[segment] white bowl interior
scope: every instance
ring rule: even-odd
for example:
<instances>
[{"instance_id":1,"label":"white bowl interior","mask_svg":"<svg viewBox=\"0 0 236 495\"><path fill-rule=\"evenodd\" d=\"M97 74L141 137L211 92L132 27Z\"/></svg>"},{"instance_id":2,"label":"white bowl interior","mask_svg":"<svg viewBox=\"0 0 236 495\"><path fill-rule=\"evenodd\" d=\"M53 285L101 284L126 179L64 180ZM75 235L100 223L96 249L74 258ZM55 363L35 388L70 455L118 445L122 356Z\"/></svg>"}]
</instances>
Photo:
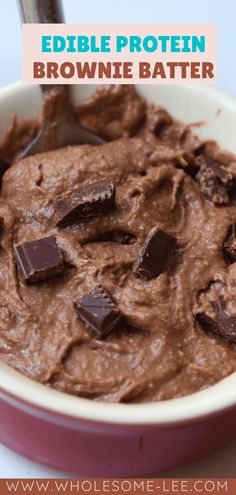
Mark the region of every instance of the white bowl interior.
<instances>
[{"instance_id":1,"label":"white bowl interior","mask_svg":"<svg viewBox=\"0 0 236 495\"><path fill-rule=\"evenodd\" d=\"M207 389L185 397L157 403L131 405L100 403L72 396L49 389L27 378L4 364L0 363L0 394L6 398L6 393L13 395L7 399L12 400L16 397L22 399L28 403L53 411L77 418L120 424L164 424L198 418L236 405L236 373ZM195 127L194 132L201 137L209 139L215 139L223 148L236 154L235 128L236 124L236 101L223 93L208 87L172 85L141 85L137 87L139 92L149 100L158 103L168 110L174 117L187 123L204 122L201 126ZM40 89L36 86L23 86L20 82L0 90L0 140L3 135L14 113L18 118L29 118L39 114L42 100ZM75 99L87 97L94 91L94 86L85 86L79 85L73 89Z\"/></svg>"}]
</instances>

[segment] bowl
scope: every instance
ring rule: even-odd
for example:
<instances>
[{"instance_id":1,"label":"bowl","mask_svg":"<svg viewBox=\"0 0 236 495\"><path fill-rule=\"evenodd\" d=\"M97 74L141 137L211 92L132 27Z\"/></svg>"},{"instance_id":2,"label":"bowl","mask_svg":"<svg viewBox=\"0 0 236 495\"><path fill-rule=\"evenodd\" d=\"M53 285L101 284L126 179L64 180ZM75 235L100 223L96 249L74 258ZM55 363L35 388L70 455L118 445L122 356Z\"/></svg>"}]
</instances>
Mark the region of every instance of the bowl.
<instances>
[{"instance_id":1,"label":"bowl","mask_svg":"<svg viewBox=\"0 0 236 495\"><path fill-rule=\"evenodd\" d=\"M71 473L101 477L132 477L156 473L191 462L209 453L235 436L236 430L236 373L207 389L191 395L158 403L138 404L127 405L95 402L58 392L29 379L7 365L0 363L0 414L1 420L0 441L9 448L33 461ZM196 126L195 132L201 137L217 140L222 147L236 154L235 128L236 124L236 101L223 93L209 87L170 85L142 85L137 87L138 91L149 100L161 104L175 117L187 123L205 121L204 125ZM13 113L23 119L39 114L42 103L40 89L36 86L27 86L17 83L0 90L0 137L4 134ZM74 89L74 99L86 97L94 91L94 86L79 86Z\"/></svg>"}]
</instances>

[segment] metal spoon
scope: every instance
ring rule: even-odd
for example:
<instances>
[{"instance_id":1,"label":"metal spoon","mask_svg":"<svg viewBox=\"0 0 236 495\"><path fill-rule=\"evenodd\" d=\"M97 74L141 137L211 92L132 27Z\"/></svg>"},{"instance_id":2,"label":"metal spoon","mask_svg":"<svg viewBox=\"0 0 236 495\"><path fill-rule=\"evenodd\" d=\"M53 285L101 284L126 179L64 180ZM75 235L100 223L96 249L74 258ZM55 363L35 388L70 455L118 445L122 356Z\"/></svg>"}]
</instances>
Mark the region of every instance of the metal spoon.
<instances>
[{"instance_id":1,"label":"metal spoon","mask_svg":"<svg viewBox=\"0 0 236 495\"><path fill-rule=\"evenodd\" d=\"M52 149L55 149L74 144L86 144L98 145L103 144L105 141L94 133L80 125L76 120L71 102L70 103L68 87L59 85L41 85L40 87L44 94L44 108L45 114L42 126L38 133L31 143L21 152L20 157L21 158ZM61 0L18 0L20 10L24 23L64 23L64 18Z\"/></svg>"}]
</instances>

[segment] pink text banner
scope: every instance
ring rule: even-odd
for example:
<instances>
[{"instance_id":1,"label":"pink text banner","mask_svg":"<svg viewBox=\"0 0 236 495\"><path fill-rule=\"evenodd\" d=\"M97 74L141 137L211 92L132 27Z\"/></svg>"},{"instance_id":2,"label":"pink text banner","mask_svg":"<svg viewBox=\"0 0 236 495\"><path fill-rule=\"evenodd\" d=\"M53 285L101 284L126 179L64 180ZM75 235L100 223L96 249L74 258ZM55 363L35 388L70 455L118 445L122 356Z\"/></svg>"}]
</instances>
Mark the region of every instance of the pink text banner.
<instances>
[{"instance_id":1,"label":"pink text banner","mask_svg":"<svg viewBox=\"0 0 236 495\"><path fill-rule=\"evenodd\" d=\"M216 79L216 30L214 25L202 24L178 24L120 25L116 24L112 25L44 24L28 24L23 27L24 60L23 67L23 82L37 84L98 84L102 83L131 84L141 83L148 84L184 82L191 83L214 83Z\"/></svg>"}]
</instances>

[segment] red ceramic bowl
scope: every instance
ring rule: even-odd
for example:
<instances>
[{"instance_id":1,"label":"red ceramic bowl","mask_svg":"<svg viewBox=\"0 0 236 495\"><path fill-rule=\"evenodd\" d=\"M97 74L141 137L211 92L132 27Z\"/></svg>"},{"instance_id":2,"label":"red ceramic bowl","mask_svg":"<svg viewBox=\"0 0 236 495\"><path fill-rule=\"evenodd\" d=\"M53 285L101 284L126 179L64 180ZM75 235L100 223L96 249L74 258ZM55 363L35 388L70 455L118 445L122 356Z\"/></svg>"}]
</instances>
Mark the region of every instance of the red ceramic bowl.
<instances>
[{"instance_id":1,"label":"red ceramic bowl","mask_svg":"<svg viewBox=\"0 0 236 495\"><path fill-rule=\"evenodd\" d=\"M1 421L0 440L3 444L34 461L71 473L101 477L129 477L155 473L191 462L205 455L235 436L236 430L236 373L210 388L183 398L157 403L134 405L100 403L78 398L57 392L32 381L4 364L0 364L0 415ZM204 137L217 139L223 147L236 153L236 143L233 131L236 124L236 101L214 90L195 86L143 86L138 88L148 99L161 103L176 117L187 122L206 120L207 125L196 131ZM41 103L40 93L37 87L25 87L17 84L0 91L0 133L4 132L9 122L10 116L14 112L21 117L28 117L39 111ZM85 95L94 89L78 86L77 93Z\"/></svg>"}]
</instances>

